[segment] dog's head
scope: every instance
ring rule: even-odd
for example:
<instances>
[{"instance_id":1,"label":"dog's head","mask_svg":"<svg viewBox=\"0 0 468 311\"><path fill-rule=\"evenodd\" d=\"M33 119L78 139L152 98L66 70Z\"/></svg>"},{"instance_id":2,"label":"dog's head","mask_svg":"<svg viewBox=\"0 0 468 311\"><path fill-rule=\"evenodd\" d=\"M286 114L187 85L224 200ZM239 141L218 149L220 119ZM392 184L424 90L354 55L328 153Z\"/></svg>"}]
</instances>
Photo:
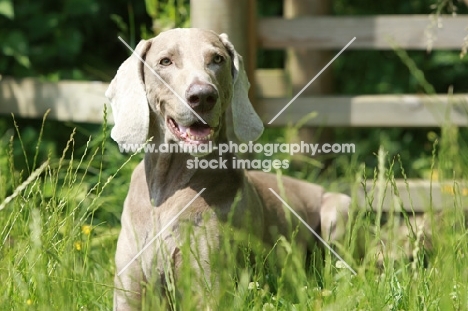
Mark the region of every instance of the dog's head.
<instances>
[{"instance_id":1,"label":"dog's head","mask_svg":"<svg viewBox=\"0 0 468 311\"><path fill-rule=\"evenodd\" d=\"M122 64L106 92L106 96L110 99L114 116L115 125L111 133L112 138L120 144L141 144L147 140L150 127L152 134L156 133L156 143L171 143L175 142L192 145L206 144L210 141L217 142L220 136L220 131L225 130L228 139L245 142L257 140L263 130L262 122L254 110L248 98L249 83L243 66L242 57L237 53L225 34L219 35L211 31L198 29L174 29L162 33L153 39L141 41L135 49L135 53Z\"/></svg>"}]
</instances>

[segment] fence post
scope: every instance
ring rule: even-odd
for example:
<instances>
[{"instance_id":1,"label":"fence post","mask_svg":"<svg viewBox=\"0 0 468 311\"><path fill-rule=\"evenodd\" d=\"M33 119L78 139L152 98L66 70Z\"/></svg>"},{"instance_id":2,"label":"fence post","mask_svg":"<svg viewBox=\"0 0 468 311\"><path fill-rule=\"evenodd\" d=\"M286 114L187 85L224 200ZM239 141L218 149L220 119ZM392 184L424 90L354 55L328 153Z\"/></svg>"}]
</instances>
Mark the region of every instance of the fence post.
<instances>
[{"instance_id":1,"label":"fence post","mask_svg":"<svg viewBox=\"0 0 468 311\"><path fill-rule=\"evenodd\" d=\"M235 47L238 53L243 56L245 67L251 86L249 93L250 99L253 104L256 98L255 89L255 81L254 76L256 65L256 43L257 39L256 26L256 0L239 0L235 1L229 0L190 0L191 23L191 27L207 29L210 29L218 33L226 33Z\"/></svg>"},{"instance_id":2,"label":"fence post","mask_svg":"<svg viewBox=\"0 0 468 311\"><path fill-rule=\"evenodd\" d=\"M317 51L309 49L295 49L287 48L286 69L289 74L292 84L293 95L300 91L328 62L332 58L330 52L326 51ZM284 18L295 18L303 16L320 15L330 14L331 0L284 0ZM332 75L331 68L327 68L300 96L305 96L330 94L333 90ZM300 139L304 141L310 141L314 140L314 132L313 128L302 128L299 133ZM322 132L320 141L324 141L331 138L331 131ZM313 106L310 110L313 111Z\"/></svg>"},{"instance_id":3,"label":"fence post","mask_svg":"<svg viewBox=\"0 0 468 311\"><path fill-rule=\"evenodd\" d=\"M287 49L287 68L290 74L294 93L299 91L330 61L330 53L326 51L317 51L309 49L290 49ZM284 17L287 19L315 15L327 15L330 11L330 0L284 0ZM315 95L328 94L332 92L332 77L330 67L322 73L318 79L313 82L303 93L304 96L311 95ZM312 28L310 31L314 31Z\"/></svg>"}]
</instances>

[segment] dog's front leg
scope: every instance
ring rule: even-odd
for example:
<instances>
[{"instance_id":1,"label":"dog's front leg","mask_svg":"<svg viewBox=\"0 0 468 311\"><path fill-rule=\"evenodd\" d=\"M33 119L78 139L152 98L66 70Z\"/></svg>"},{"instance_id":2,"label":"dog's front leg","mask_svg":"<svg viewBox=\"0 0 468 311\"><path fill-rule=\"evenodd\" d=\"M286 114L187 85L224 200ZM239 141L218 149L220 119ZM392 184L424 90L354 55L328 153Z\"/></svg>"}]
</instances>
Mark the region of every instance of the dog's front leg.
<instances>
[{"instance_id":1,"label":"dog's front leg","mask_svg":"<svg viewBox=\"0 0 468 311\"><path fill-rule=\"evenodd\" d=\"M186 292L191 291L189 305L195 305L205 308L213 303L205 299L208 297L216 298L219 293L219 278L218 280L219 271L212 271L213 267L213 256L219 256L220 240L220 230L217 216L206 211L195 218L190 225L190 234L183 240L186 245L181 245L181 249L173 256L176 280L187 276L181 274L182 265L189 265L191 273L191 283L190 288L185 288L179 292L182 296L183 300L187 300L188 297L184 297Z\"/></svg>"},{"instance_id":2,"label":"dog's front leg","mask_svg":"<svg viewBox=\"0 0 468 311\"><path fill-rule=\"evenodd\" d=\"M123 227L118 240L116 255L116 274L114 280L114 311L122 311L141 310L141 283L143 279L143 275L139 259L132 261L137 252L131 252L135 244L133 239L129 235L127 228Z\"/></svg>"}]
</instances>

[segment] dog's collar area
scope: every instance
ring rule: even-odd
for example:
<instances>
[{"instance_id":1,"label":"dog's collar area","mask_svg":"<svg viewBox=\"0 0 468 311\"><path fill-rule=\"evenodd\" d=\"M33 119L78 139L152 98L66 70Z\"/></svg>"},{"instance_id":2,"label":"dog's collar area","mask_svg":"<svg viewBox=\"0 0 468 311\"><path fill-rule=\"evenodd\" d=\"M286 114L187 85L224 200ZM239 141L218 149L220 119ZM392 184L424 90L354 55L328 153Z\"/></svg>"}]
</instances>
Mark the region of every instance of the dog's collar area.
<instances>
[{"instance_id":1,"label":"dog's collar area","mask_svg":"<svg viewBox=\"0 0 468 311\"><path fill-rule=\"evenodd\" d=\"M193 144L200 144L207 143L214 137L215 129L206 124L204 124L201 122L196 122L189 126L183 126L177 123L174 119L169 117L166 121L167 126L172 133L178 138L182 141Z\"/></svg>"}]
</instances>

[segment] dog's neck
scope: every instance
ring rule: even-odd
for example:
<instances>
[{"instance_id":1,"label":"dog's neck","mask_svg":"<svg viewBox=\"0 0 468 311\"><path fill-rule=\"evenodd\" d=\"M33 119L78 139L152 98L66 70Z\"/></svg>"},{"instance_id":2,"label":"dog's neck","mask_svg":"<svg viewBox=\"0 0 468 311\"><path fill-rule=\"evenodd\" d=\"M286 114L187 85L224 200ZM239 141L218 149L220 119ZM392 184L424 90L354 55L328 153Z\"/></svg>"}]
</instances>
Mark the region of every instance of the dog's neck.
<instances>
[{"instance_id":1,"label":"dog's neck","mask_svg":"<svg viewBox=\"0 0 468 311\"><path fill-rule=\"evenodd\" d=\"M146 153L144 160L148 186L152 205L156 207L160 206L176 192L189 187L198 192L205 188L204 198L211 197L207 194L214 192L218 188L220 184L230 184L232 193L222 195L235 195L242 183L243 174L242 170L233 168L233 162L234 154L230 153L225 153L220 156L216 151L203 157L199 157L197 161L204 160L219 164L223 163L223 167L216 169L195 167L196 158L188 153ZM222 129L217 143L226 143L227 141L224 129ZM156 135L156 132L151 134Z\"/></svg>"}]
</instances>

